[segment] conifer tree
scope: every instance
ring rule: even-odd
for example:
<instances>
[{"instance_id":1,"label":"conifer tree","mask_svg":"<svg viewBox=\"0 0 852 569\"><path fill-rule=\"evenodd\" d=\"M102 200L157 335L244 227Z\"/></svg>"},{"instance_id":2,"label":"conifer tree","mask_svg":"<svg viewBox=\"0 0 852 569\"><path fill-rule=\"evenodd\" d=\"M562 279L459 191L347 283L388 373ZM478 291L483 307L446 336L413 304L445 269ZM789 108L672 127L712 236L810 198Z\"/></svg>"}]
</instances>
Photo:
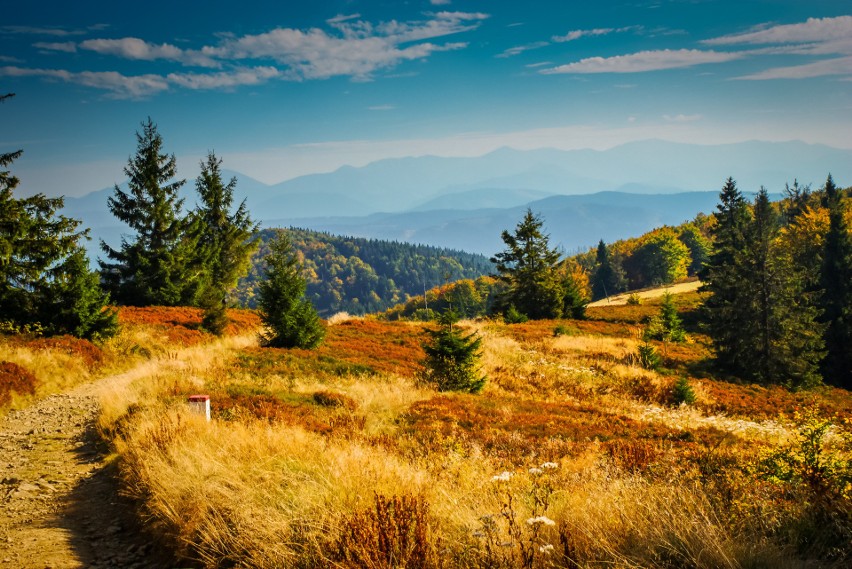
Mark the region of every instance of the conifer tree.
<instances>
[{"instance_id":1,"label":"conifer tree","mask_svg":"<svg viewBox=\"0 0 852 569\"><path fill-rule=\"evenodd\" d=\"M749 327L750 311L748 307L748 299L744 292L741 254L746 244L746 233L750 218L748 206L732 178L728 178L720 194L720 201L713 215L716 222L711 231L714 243L712 252L702 271L701 278L706 283L703 289L712 293L703 304L702 311L708 333L713 340L718 365L729 372L738 373L744 369L750 356L748 346L743 343L743 331Z\"/></svg>"},{"instance_id":2,"label":"conifer tree","mask_svg":"<svg viewBox=\"0 0 852 569\"><path fill-rule=\"evenodd\" d=\"M38 329L49 334L71 334L82 338L97 339L112 335L116 331L117 323L115 312L105 308L109 297L101 291L96 274L91 271L80 240L87 238L88 230L78 231L80 221L56 213L63 207L63 198L48 198L43 194L17 199L12 193L20 181L6 169L22 154L21 150L0 155L0 319L8 322L18 329ZM1 102L12 95L0 96Z\"/></svg>"},{"instance_id":3,"label":"conifer tree","mask_svg":"<svg viewBox=\"0 0 852 569\"><path fill-rule=\"evenodd\" d=\"M478 365L482 339L475 332L465 335L456 324L458 317L456 313L450 310L441 315L439 322L441 327L437 330L427 330L431 340L423 344L426 357L423 363L424 367L423 377L426 382L435 384L439 391L462 391L470 393L479 393L485 384L486 377L482 376Z\"/></svg>"},{"instance_id":4,"label":"conifer tree","mask_svg":"<svg viewBox=\"0 0 852 569\"><path fill-rule=\"evenodd\" d=\"M198 249L205 270L204 287L200 297L200 303L205 310L201 325L210 331L219 334L228 322L225 313L228 292L236 286L238 280L247 273L252 255L258 244L248 240L259 225L251 220L244 201L231 213L237 180L233 177L227 184L223 183L220 166L222 162L212 151L201 164L201 172L196 181L196 188L201 202L194 214L198 223Z\"/></svg>"},{"instance_id":5,"label":"conifer tree","mask_svg":"<svg viewBox=\"0 0 852 569\"><path fill-rule=\"evenodd\" d=\"M114 249L101 240L101 248L111 262L100 261L103 281L118 303L140 306L153 305L194 305L201 283L202 268L198 262L196 244L191 236L198 234L192 226L193 221L182 213L183 201L177 193L186 180L176 180L176 161L174 156L163 153L163 139L149 117L142 125L142 133L137 132L137 151L123 171L127 174L129 192L125 193L116 185L108 203L111 212L135 232L131 237L122 236L120 249Z\"/></svg>"},{"instance_id":6,"label":"conifer tree","mask_svg":"<svg viewBox=\"0 0 852 569\"><path fill-rule=\"evenodd\" d=\"M258 297L258 307L266 330L260 335L264 346L290 348L315 348L323 341L325 330L313 305L305 298L306 284L305 278L301 274L301 265L286 234L279 230L276 237L269 244L270 252L265 258L267 267L265 279L260 283Z\"/></svg>"},{"instance_id":7,"label":"conifer tree","mask_svg":"<svg viewBox=\"0 0 852 569\"><path fill-rule=\"evenodd\" d=\"M823 374L826 382L852 390L852 236L844 216L847 201L829 174L824 187L824 206L829 210L829 229L826 235L821 275L821 283L823 290L821 305L823 312L821 320L827 325L825 341L827 352L823 365Z\"/></svg>"},{"instance_id":8,"label":"conifer tree","mask_svg":"<svg viewBox=\"0 0 852 569\"><path fill-rule=\"evenodd\" d=\"M761 188L753 207L753 221L749 224L742 264L742 294L750 299L745 308L749 317L741 331L741 343L752 352L743 370L750 378L762 383L780 383L793 387L809 387L820 383L818 367L822 354L821 328L816 322L816 310L808 301L803 282L789 260L789 255L777 247L779 219L769 200L766 190Z\"/></svg>"},{"instance_id":9,"label":"conifer tree","mask_svg":"<svg viewBox=\"0 0 852 569\"><path fill-rule=\"evenodd\" d=\"M499 279L508 286L497 302L497 309L504 311L513 305L516 310L532 319L557 318L562 314L563 300L563 291L556 270L560 255L557 251L550 248L548 235L542 232L543 220L528 209L522 221L518 224L514 233L504 230L501 237L506 245L506 249L492 257L491 261L496 264Z\"/></svg>"},{"instance_id":10,"label":"conifer tree","mask_svg":"<svg viewBox=\"0 0 852 569\"><path fill-rule=\"evenodd\" d=\"M597 248L596 257L596 267L592 279L592 296L595 300L610 296L626 290L626 278L622 267L617 256L612 254L602 239L600 240Z\"/></svg>"}]
</instances>

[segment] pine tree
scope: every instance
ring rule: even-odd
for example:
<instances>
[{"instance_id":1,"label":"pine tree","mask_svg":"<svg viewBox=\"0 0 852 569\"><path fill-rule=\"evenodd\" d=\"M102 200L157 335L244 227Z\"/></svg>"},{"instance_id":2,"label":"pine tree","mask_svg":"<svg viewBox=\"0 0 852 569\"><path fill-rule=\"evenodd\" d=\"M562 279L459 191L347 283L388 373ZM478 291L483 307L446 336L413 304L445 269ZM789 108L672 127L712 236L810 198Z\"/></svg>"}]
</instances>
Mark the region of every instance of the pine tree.
<instances>
[{"instance_id":1,"label":"pine tree","mask_svg":"<svg viewBox=\"0 0 852 569\"><path fill-rule=\"evenodd\" d=\"M91 339L105 338L115 333L117 325L115 312L105 308L109 298L100 290L97 275L89 269L88 260L79 242L87 237L88 230L78 231L80 221L56 213L63 208L63 198L49 198L42 194L16 199L12 193L20 181L6 169L22 154L21 150L0 155L0 312L1 318L19 329L38 329L47 334L68 334ZM12 95L4 95L0 100L4 100Z\"/></svg>"},{"instance_id":2,"label":"pine tree","mask_svg":"<svg viewBox=\"0 0 852 569\"><path fill-rule=\"evenodd\" d=\"M238 280L247 273L252 255L258 244L248 239L259 226L251 220L244 201L231 213L237 180L233 177L228 184L223 184L220 167L222 162L210 151L206 161L201 163L201 172L196 181L196 188L201 201L194 215L198 222L198 247L205 271L204 285L199 302L205 310L202 322L203 327L216 334L221 333L227 323L225 312L228 294L236 285Z\"/></svg>"},{"instance_id":3,"label":"pine tree","mask_svg":"<svg viewBox=\"0 0 852 569\"><path fill-rule=\"evenodd\" d=\"M645 331L644 335L644 339L648 340L650 339L659 340L667 343L672 342L678 343L686 340L686 334L676 307L674 303L674 296L667 290L664 294L659 314L652 319Z\"/></svg>"},{"instance_id":4,"label":"pine tree","mask_svg":"<svg viewBox=\"0 0 852 569\"><path fill-rule=\"evenodd\" d=\"M120 249L114 249L101 240L101 248L111 262L100 261L103 281L118 302L131 305L194 305L201 283L202 270L192 236L197 234L197 229L192 227L193 220L182 214L183 201L177 193L186 180L176 180L176 161L174 156L162 153L163 141L150 117L142 126L142 133L137 132L137 152L129 159L124 171L128 178L129 193L124 193L117 184L108 202L111 212L134 231L132 238L122 237Z\"/></svg>"},{"instance_id":5,"label":"pine tree","mask_svg":"<svg viewBox=\"0 0 852 569\"><path fill-rule=\"evenodd\" d=\"M500 279L508 286L497 302L498 310L506 311L512 305L521 313L533 319L558 318L562 314L563 300L563 290L558 278L556 268L560 255L549 247L549 236L542 232L543 220L528 209L523 219L517 226L514 234L504 230L501 237L507 247L504 251L495 255L491 260L496 266Z\"/></svg>"},{"instance_id":6,"label":"pine tree","mask_svg":"<svg viewBox=\"0 0 852 569\"><path fill-rule=\"evenodd\" d=\"M728 178L720 194L720 202L713 215L716 222L711 231L714 243L712 252L702 271L701 278L706 284L702 289L712 294L703 302L702 312L708 333L713 341L718 365L723 369L736 374L745 369L750 356L748 347L743 342L743 331L749 328L749 317L748 298L744 295L742 263L741 254L746 244L746 233L750 218L748 206L732 178Z\"/></svg>"},{"instance_id":7,"label":"pine tree","mask_svg":"<svg viewBox=\"0 0 852 569\"><path fill-rule=\"evenodd\" d=\"M436 385L439 391L460 391L477 394L485 385L486 377L481 375L478 364L482 339L475 332L465 336L456 324L458 318L456 313L451 310L443 313L439 321L441 327L437 330L427 330L431 340L423 345L426 357L423 363L424 368L423 377L425 381Z\"/></svg>"},{"instance_id":8,"label":"pine tree","mask_svg":"<svg viewBox=\"0 0 852 569\"><path fill-rule=\"evenodd\" d=\"M823 312L821 320L827 325L825 340L827 352L823 365L823 374L826 382L852 390L852 237L844 216L846 200L829 174L824 187L824 206L829 210L829 229L826 235L821 275L821 283L823 291L821 305Z\"/></svg>"},{"instance_id":9,"label":"pine tree","mask_svg":"<svg viewBox=\"0 0 852 569\"><path fill-rule=\"evenodd\" d=\"M270 251L265 260L267 265L266 276L259 286L258 307L266 329L261 335L262 342L265 346L274 347L311 349L319 345L324 338L325 330L312 304L305 298L306 282L301 273L301 265L286 234L279 230L276 237L269 244Z\"/></svg>"}]
</instances>

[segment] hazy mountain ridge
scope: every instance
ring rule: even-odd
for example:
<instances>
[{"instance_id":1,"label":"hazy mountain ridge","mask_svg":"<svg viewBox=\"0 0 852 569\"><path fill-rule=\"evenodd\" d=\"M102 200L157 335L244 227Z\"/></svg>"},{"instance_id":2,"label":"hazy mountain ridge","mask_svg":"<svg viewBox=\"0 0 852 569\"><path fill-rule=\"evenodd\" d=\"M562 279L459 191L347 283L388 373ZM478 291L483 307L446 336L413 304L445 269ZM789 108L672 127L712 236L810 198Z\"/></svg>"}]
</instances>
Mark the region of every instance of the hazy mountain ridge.
<instances>
[{"instance_id":1,"label":"hazy mountain ridge","mask_svg":"<svg viewBox=\"0 0 852 569\"><path fill-rule=\"evenodd\" d=\"M795 179L818 188L830 171L841 186L852 180L852 151L798 142L754 142L707 146L649 140L627 144L603 151L542 149L526 151L502 148L476 158L445 158L430 156L381 160L362 167L343 167L332 173L304 176L270 186L241 173L224 171L226 179L237 176L236 200L246 199L253 217L265 226L288 225L365 237L423 243L489 254L500 248L499 231L513 227L526 207L543 213L554 242L569 251L592 244L601 238L609 241L641 234L657 225L679 223L701 212L709 213L715 205L716 195L727 177L732 176L744 192L756 191L762 184L776 194ZM95 238L89 247L91 255L98 256L97 238L104 238L115 247L123 230L109 212L106 199L113 193L112 187L78 198L67 198L65 214L82 219ZM194 180L188 180L182 189L187 208L195 205ZM710 192L692 197L691 192Z\"/></svg>"}]
</instances>

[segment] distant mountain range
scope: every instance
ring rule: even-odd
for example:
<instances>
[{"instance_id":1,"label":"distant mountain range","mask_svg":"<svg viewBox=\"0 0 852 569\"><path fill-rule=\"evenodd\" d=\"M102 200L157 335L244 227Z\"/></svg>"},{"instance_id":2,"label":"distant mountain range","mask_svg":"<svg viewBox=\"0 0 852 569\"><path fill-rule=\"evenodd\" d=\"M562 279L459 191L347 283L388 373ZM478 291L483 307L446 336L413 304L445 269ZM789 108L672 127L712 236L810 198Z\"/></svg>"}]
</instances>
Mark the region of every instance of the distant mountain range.
<instances>
[{"instance_id":1,"label":"distant mountain range","mask_svg":"<svg viewBox=\"0 0 852 569\"><path fill-rule=\"evenodd\" d=\"M330 173L304 176L269 186L243 174L225 171L225 177L237 176L237 199L246 199L252 215L266 227L289 225L340 234L420 243L490 254L502 248L500 231L514 227L527 206L543 215L553 244L562 246L568 252L595 244L601 238L607 241L638 235L662 224L677 224L714 208L718 193L728 175L734 178L743 192L757 191L761 185L776 195L796 179L802 184L822 185L829 171L840 185L852 184L852 151L796 142L775 143L755 142L708 146L650 140L627 144L604 151L585 150L565 151L550 149L523 151L504 148L476 158L443 158L431 156L381 160L360 168L344 167ZM66 215L81 218L96 238L102 238L115 247L123 230L107 209L107 198L113 191L111 187L80 198L66 198ZM194 181L188 181L183 190L188 208L195 204ZM99 255L96 239L89 247L93 256Z\"/></svg>"}]
</instances>

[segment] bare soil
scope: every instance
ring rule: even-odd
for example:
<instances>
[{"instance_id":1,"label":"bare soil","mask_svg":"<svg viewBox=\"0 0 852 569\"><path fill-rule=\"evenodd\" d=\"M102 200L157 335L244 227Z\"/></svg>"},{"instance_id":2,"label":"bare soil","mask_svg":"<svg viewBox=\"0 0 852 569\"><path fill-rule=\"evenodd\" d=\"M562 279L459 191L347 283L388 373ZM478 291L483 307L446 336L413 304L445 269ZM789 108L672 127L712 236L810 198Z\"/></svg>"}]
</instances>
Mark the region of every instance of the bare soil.
<instances>
[{"instance_id":1,"label":"bare soil","mask_svg":"<svg viewBox=\"0 0 852 569\"><path fill-rule=\"evenodd\" d=\"M0 420L0 568L138 568L174 567L174 560L158 548L138 525L132 503L121 496L114 466L108 461L108 449L100 442L94 429L98 406L96 394L99 381L80 386L67 393L51 396L28 408L11 412Z\"/></svg>"}]
</instances>

